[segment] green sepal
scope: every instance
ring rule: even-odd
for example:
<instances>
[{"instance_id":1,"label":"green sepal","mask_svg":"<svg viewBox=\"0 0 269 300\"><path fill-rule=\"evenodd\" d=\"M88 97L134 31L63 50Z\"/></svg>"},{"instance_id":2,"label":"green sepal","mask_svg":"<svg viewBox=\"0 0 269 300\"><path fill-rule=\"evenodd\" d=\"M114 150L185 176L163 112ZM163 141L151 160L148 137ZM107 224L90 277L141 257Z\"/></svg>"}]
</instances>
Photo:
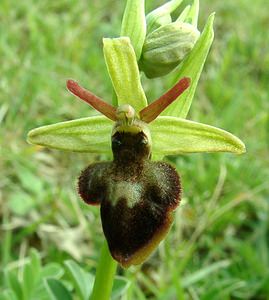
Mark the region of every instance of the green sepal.
<instances>
[{"instance_id":1,"label":"green sepal","mask_svg":"<svg viewBox=\"0 0 269 300\"><path fill-rule=\"evenodd\" d=\"M126 6L122 22L121 33L120 35L129 37L135 51L137 60L140 58L146 34L146 26L145 9L145 5L144 0L127 0Z\"/></svg>"},{"instance_id":2,"label":"green sepal","mask_svg":"<svg viewBox=\"0 0 269 300\"><path fill-rule=\"evenodd\" d=\"M104 47L104 55L107 67L118 101L118 106L124 104L128 104L132 106L137 112L143 109L147 104L147 100L143 89L141 84L139 71L134 50L128 37L122 37L120 38L111 39L107 38L103 39Z\"/></svg>"},{"instance_id":3,"label":"green sepal","mask_svg":"<svg viewBox=\"0 0 269 300\"><path fill-rule=\"evenodd\" d=\"M214 37L213 25L214 19L214 14L211 14L208 19L204 29L200 37L196 43L194 47L187 58L185 59L176 75L175 82L184 77L191 77L192 81L190 88L165 110L162 114L164 116L173 116L177 117L186 118L191 105L198 81L200 77L203 67Z\"/></svg>"},{"instance_id":4,"label":"green sepal","mask_svg":"<svg viewBox=\"0 0 269 300\"><path fill-rule=\"evenodd\" d=\"M148 14L147 14L146 18L147 26L147 34L153 31L157 28L163 25L165 25L171 23L172 21L170 14L181 4L183 0L172 0L157 8Z\"/></svg>"},{"instance_id":5,"label":"green sepal","mask_svg":"<svg viewBox=\"0 0 269 300\"><path fill-rule=\"evenodd\" d=\"M193 4L192 4L188 14L186 18L185 17L185 22L187 22L191 24L196 27L197 27L198 20L199 14L199 0L193 0Z\"/></svg>"},{"instance_id":6,"label":"green sepal","mask_svg":"<svg viewBox=\"0 0 269 300\"><path fill-rule=\"evenodd\" d=\"M221 129L208 125L174 117L159 117L149 124L149 126L151 131L153 146L152 152L156 154L169 155L174 155L184 153L207 152L229 152L239 154L245 153L245 146L242 141L230 133Z\"/></svg>"},{"instance_id":7,"label":"green sepal","mask_svg":"<svg viewBox=\"0 0 269 300\"><path fill-rule=\"evenodd\" d=\"M185 22L185 20L187 17L189 13L191 7L189 4L188 7L187 5L176 20L176 22Z\"/></svg>"},{"instance_id":8,"label":"green sepal","mask_svg":"<svg viewBox=\"0 0 269 300\"><path fill-rule=\"evenodd\" d=\"M110 141L113 122L104 116L97 116L93 117L83 118L65 122L58 123L51 125L43 126L32 130L28 133L27 140L30 143L57 149L78 152L101 153L110 153L111 151Z\"/></svg>"}]
</instances>

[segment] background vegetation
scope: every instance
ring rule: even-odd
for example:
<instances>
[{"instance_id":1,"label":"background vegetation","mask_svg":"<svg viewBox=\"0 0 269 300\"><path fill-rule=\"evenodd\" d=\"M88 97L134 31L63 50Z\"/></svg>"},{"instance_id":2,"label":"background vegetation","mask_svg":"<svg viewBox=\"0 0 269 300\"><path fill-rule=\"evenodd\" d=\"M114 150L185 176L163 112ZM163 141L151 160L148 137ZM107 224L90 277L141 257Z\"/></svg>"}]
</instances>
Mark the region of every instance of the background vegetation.
<instances>
[{"instance_id":1,"label":"background vegetation","mask_svg":"<svg viewBox=\"0 0 269 300\"><path fill-rule=\"evenodd\" d=\"M65 79L72 77L109 102L112 92L102 53L102 37L112 37L118 35L125 1L108 0L100 1L1 0L0 5L1 32L0 37L0 137L1 143L0 156L0 254L1 270L0 299L53 299L48 286L57 285L60 291L64 290L57 278L68 289L72 291L74 299L86 299L91 283L103 238L98 208L84 205L76 193L76 179L81 169L94 160L104 158L91 155L67 153L28 145L25 140L27 132L34 127L96 114L88 106L78 101L65 90ZM203 0L198 28L202 29L210 12L216 11L215 39L198 87L189 118L223 128L237 135L246 143L247 153L241 157L228 154L197 154L167 158L176 165L182 177L184 188L184 195L181 206L177 211L175 223L169 235L148 262L141 266L124 270L119 268L117 273L125 276L129 282L122 298L114 293L114 299L269 299L269 116L268 81L269 77L268 2L264 0ZM170 86L170 82L164 78L151 81L144 79L144 86L149 99L153 100ZM148 10L164 2L147 0ZM91 274L82 272L78 265ZM84 286L78 284L85 280Z\"/></svg>"}]
</instances>

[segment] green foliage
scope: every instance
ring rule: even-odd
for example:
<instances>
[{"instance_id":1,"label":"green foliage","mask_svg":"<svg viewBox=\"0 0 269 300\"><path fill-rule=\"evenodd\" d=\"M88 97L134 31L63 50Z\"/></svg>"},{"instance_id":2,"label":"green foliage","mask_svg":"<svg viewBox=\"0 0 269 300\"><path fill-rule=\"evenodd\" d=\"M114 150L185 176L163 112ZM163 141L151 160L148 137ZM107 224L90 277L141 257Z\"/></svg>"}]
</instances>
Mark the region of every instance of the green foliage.
<instances>
[{"instance_id":1,"label":"green foliage","mask_svg":"<svg viewBox=\"0 0 269 300\"><path fill-rule=\"evenodd\" d=\"M126 294L130 285L130 281L127 279L123 277L117 276L114 281L113 285L112 294L111 296L112 300L116 300L119 299Z\"/></svg>"},{"instance_id":2,"label":"green foliage","mask_svg":"<svg viewBox=\"0 0 269 300\"><path fill-rule=\"evenodd\" d=\"M60 299L72 300L72 299L71 295L67 289L61 281L54 279L50 278L46 280L46 287L49 294L51 300L62 300Z\"/></svg>"},{"instance_id":3,"label":"green foliage","mask_svg":"<svg viewBox=\"0 0 269 300\"><path fill-rule=\"evenodd\" d=\"M1 291L0 300L33 300L37 299L44 300L59 300L68 299L88 300L93 288L94 278L93 274L89 273L73 260L67 260L62 263L64 264L53 263L49 263L42 265L40 254L35 250L31 250L30 257L26 258L21 266L19 265L14 268L8 268L4 269L4 280L7 284L5 288ZM114 283L112 291L112 299L119 299L120 296L123 295L130 285L130 281L118 275Z\"/></svg>"},{"instance_id":4,"label":"green foliage","mask_svg":"<svg viewBox=\"0 0 269 300\"><path fill-rule=\"evenodd\" d=\"M11 269L8 268L4 269L4 280L7 284L6 288L3 292L3 295L12 295L12 298L19 300L24 300L39 299L43 300L50 299L46 289L45 280L52 280L56 282L59 278L61 278L64 272L63 268L59 264L53 263L48 263L45 267L41 266L41 259L39 254L36 250L32 250L29 258L24 261L22 266Z\"/></svg>"},{"instance_id":5,"label":"green foliage","mask_svg":"<svg viewBox=\"0 0 269 300\"><path fill-rule=\"evenodd\" d=\"M69 260L64 262L67 268L68 272L74 283L77 294L81 297L79 298L83 300L88 300L90 296L93 286L94 280L94 276L91 274L86 272L78 265L73 261Z\"/></svg>"},{"instance_id":6,"label":"green foliage","mask_svg":"<svg viewBox=\"0 0 269 300\"><path fill-rule=\"evenodd\" d=\"M98 157L92 155L65 153L27 145L25 139L27 131L37 126L93 115L93 111L87 106L77 102L65 90L65 79L70 77L78 79L103 98L109 101L112 90L103 58L101 43L96 46L103 36L110 37L117 35L124 7L121 1L77 2L62 0L56 2L28 0L24 1L4 0L0 3L1 32L0 47L1 61L0 106L0 153L1 263L0 300L23 299L22 267L29 256L31 245L42 255L41 278L53 278L62 282L75 300L78 296L74 282L64 266L64 260L79 259L82 269L93 275L102 237L98 211L95 207L87 207L78 201L75 188L80 170ZM268 134L268 76L269 72L268 17L265 0L252 1L248 0L202 1L198 28L202 29L210 12L216 11L215 40L199 83L189 115L191 119L221 127L233 132L246 142L248 152L239 158L226 154L199 154L169 158L176 166L182 177L184 188L184 197L180 208L176 214L176 221L167 239L146 264L126 271L120 270L129 281L125 299L202 299L266 299L269 293L268 224L269 209L268 196L269 161ZM155 99L171 86L176 74L149 82L143 77L143 86L149 99ZM155 1L146 1L147 12L157 7ZM22 209L18 212L12 202L20 197ZM198 274L197 279L186 286L186 280ZM49 295L44 282L40 294ZM24 193L32 200L23 202ZM209 270L213 271L199 274L199 270ZM27 183L22 183L25 175ZM178 284L181 277L182 287Z\"/></svg>"}]
</instances>

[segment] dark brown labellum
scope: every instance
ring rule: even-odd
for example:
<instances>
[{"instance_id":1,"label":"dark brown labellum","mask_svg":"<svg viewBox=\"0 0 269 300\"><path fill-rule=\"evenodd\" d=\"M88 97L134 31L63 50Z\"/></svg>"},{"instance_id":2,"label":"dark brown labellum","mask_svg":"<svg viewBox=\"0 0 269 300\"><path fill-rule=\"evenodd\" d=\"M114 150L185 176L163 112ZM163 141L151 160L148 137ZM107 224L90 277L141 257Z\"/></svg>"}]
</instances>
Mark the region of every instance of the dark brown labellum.
<instances>
[{"instance_id":1,"label":"dark brown labellum","mask_svg":"<svg viewBox=\"0 0 269 300\"><path fill-rule=\"evenodd\" d=\"M154 162L150 161L150 147L148 144L147 137L142 131L138 133L124 132L116 132L112 137L112 147L114 158L113 162L96 163L89 166L83 171L80 177L78 186L80 195L86 203L95 205L101 203L101 215L103 230L109 246L110 251L114 259L118 261L122 266L127 267L133 264L140 264L150 255L169 230L173 220L173 210L179 205L181 189L179 176L174 168L165 162Z\"/></svg>"}]
</instances>

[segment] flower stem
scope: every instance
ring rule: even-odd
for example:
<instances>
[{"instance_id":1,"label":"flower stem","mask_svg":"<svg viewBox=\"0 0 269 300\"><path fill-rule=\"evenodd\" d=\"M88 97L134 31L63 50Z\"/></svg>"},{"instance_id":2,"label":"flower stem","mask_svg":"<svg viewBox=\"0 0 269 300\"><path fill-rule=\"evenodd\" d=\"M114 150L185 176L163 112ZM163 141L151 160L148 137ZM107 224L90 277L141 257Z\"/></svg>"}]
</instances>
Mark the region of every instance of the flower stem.
<instances>
[{"instance_id":1,"label":"flower stem","mask_svg":"<svg viewBox=\"0 0 269 300\"><path fill-rule=\"evenodd\" d=\"M102 247L98 265L93 289L92 294L90 298L90 300L109 300L111 297L111 292L113 284L114 277L116 272L117 264L117 263L111 256L108 247L107 242L105 241Z\"/></svg>"}]
</instances>

